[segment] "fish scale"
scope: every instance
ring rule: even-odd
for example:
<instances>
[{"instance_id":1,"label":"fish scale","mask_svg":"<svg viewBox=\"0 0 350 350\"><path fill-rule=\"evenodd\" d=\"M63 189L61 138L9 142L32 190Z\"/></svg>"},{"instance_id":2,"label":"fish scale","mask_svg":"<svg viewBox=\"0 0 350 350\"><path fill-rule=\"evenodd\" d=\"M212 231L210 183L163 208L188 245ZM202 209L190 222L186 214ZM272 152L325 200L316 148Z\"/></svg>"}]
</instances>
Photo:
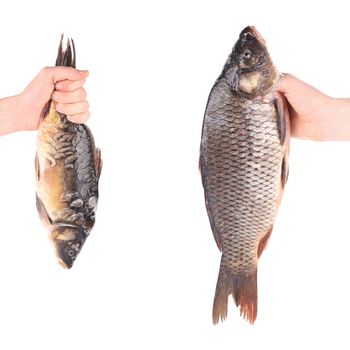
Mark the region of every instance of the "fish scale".
<instances>
[{"instance_id":1,"label":"fish scale","mask_svg":"<svg viewBox=\"0 0 350 350\"><path fill-rule=\"evenodd\" d=\"M278 74L271 61L265 46L253 27L247 27L241 34L220 76L214 85L209 97L203 123L201 146L200 165L208 215L217 244L222 253L221 262L213 309L213 322L226 318L228 294L232 294L237 305L241 305L241 314L253 324L257 313L257 287L256 276L258 259L267 242L273 226L288 171L289 131L288 116L281 97L272 92L271 88L278 79ZM248 50L252 57L251 67L242 54Z\"/></svg>"}]
</instances>

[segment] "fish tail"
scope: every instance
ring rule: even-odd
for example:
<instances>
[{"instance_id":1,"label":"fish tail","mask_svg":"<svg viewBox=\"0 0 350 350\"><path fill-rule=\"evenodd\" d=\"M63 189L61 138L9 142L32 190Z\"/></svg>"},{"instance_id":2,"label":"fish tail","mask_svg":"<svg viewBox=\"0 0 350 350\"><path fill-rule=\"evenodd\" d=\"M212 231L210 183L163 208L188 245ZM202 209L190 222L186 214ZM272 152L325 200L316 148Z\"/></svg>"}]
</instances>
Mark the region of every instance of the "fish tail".
<instances>
[{"instance_id":1,"label":"fish tail","mask_svg":"<svg viewBox=\"0 0 350 350\"><path fill-rule=\"evenodd\" d=\"M248 276L240 275L235 275L229 272L225 267L221 265L219 273L213 305L213 323L217 324L221 318L221 321L226 320L228 307L228 298L231 293L237 306L240 306L240 315L244 317L249 323L253 324L256 319L257 313L257 270Z\"/></svg>"},{"instance_id":2,"label":"fish tail","mask_svg":"<svg viewBox=\"0 0 350 350\"><path fill-rule=\"evenodd\" d=\"M67 48L63 49L63 42L64 36L62 33L61 37L56 60L56 66L64 66L76 68L76 58L75 45L73 39L69 38L66 39L67 43L66 42L66 47ZM41 112L40 117L40 121L44 120L48 113L49 113L51 106L51 100L49 100L44 106L42 111Z\"/></svg>"},{"instance_id":3,"label":"fish tail","mask_svg":"<svg viewBox=\"0 0 350 350\"><path fill-rule=\"evenodd\" d=\"M76 56L75 47L73 39L69 38L66 39L66 47L67 48L63 49L63 42L64 36L62 33L60 43L56 60L56 66L66 66L76 68Z\"/></svg>"}]
</instances>

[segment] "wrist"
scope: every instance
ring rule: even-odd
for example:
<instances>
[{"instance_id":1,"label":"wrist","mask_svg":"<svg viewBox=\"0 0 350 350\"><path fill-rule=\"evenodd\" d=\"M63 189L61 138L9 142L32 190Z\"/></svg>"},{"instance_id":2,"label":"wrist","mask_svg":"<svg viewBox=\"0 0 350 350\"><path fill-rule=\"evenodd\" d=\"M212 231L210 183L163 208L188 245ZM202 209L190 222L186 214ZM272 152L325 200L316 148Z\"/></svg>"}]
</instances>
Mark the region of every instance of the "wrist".
<instances>
[{"instance_id":1,"label":"wrist","mask_svg":"<svg viewBox=\"0 0 350 350\"><path fill-rule=\"evenodd\" d=\"M334 131L340 126L332 120L334 113L336 103L335 101L336 99L324 94L319 94L313 102L315 106L314 110L308 118L308 124L306 127L309 131L310 135L310 139L316 141L327 141L331 140L334 136Z\"/></svg>"},{"instance_id":2,"label":"wrist","mask_svg":"<svg viewBox=\"0 0 350 350\"><path fill-rule=\"evenodd\" d=\"M350 98L330 98L326 108L326 113L325 121L323 126L324 132L324 140L331 141L350 141Z\"/></svg>"},{"instance_id":3,"label":"wrist","mask_svg":"<svg viewBox=\"0 0 350 350\"><path fill-rule=\"evenodd\" d=\"M317 141L350 141L350 99L344 98L333 98L325 95L324 97L320 98L318 103L317 110L305 120L304 124L300 126L300 129L304 130L305 137L304 138Z\"/></svg>"},{"instance_id":4,"label":"wrist","mask_svg":"<svg viewBox=\"0 0 350 350\"><path fill-rule=\"evenodd\" d=\"M0 135L3 135L19 131L24 130L23 125L21 125L21 103L19 95L8 97L0 99Z\"/></svg>"}]
</instances>

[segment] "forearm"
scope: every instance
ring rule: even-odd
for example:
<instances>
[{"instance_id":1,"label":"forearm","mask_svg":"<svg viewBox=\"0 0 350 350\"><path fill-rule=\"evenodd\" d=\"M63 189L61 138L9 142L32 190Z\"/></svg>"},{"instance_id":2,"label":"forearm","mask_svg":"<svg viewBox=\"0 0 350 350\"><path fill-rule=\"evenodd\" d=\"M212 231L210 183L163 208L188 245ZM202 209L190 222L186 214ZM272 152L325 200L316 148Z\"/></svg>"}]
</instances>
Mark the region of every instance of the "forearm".
<instances>
[{"instance_id":1,"label":"forearm","mask_svg":"<svg viewBox=\"0 0 350 350\"><path fill-rule=\"evenodd\" d=\"M21 126L19 122L21 118L21 113L20 100L19 96L13 96L0 99L0 136L21 130Z\"/></svg>"},{"instance_id":2,"label":"forearm","mask_svg":"<svg viewBox=\"0 0 350 350\"><path fill-rule=\"evenodd\" d=\"M327 111L327 115L324 119L323 132L323 141L350 141L350 98L332 98L329 104Z\"/></svg>"},{"instance_id":3,"label":"forearm","mask_svg":"<svg viewBox=\"0 0 350 350\"><path fill-rule=\"evenodd\" d=\"M318 100L317 108L310 114L306 116L302 116L292 111L291 116L291 133L293 137L303 139L318 141L350 141L350 99L346 98L333 98L326 96L324 96Z\"/></svg>"}]
</instances>

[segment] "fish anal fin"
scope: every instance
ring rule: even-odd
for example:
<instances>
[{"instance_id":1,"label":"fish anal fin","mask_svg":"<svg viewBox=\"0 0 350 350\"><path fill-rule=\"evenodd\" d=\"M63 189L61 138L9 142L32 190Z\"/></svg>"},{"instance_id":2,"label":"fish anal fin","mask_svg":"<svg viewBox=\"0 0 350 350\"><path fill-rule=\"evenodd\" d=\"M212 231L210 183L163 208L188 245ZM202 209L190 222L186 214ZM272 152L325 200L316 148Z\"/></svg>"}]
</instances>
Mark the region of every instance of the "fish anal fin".
<instances>
[{"instance_id":1,"label":"fish anal fin","mask_svg":"<svg viewBox=\"0 0 350 350\"><path fill-rule=\"evenodd\" d=\"M219 232L216 227L213 214L210 205L209 196L206 190L206 185L207 173L205 165L202 159L202 157L200 157L199 164L199 168L201 173L203 188L204 188L205 202L207 212L211 227L214 237L216 244L221 252L223 248L221 236Z\"/></svg>"},{"instance_id":2,"label":"fish anal fin","mask_svg":"<svg viewBox=\"0 0 350 350\"><path fill-rule=\"evenodd\" d=\"M286 152L284 156L282 161L281 176L282 189L284 189L285 185L287 182L289 174L289 152Z\"/></svg>"},{"instance_id":3,"label":"fish anal fin","mask_svg":"<svg viewBox=\"0 0 350 350\"><path fill-rule=\"evenodd\" d=\"M269 230L266 235L263 236L259 242L257 254L259 259L262 253L266 248L272 232L273 228L273 225Z\"/></svg>"},{"instance_id":4,"label":"fish anal fin","mask_svg":"<svg viewBox=\"0 0 350 350\"><path fill-rule=\"evenodd\" d=\"M38 155L36 152L35 159L35 169L36 177L36 181L39 181L40 179L40 166L38 156Z\"/></svg>"},{"instance_id":5,"label":"fish anal fin","mask_svg":"<svg viewBox=\"0 0 350 350\"><path fill-rule=\"evenodd\" d=\"M213 310L213 324L218 324L219 320L223 321L227 318L228 300L229 295L232 294L235 304L240 307L240 315L250 323L252 324L255 322L257 315L257 304L258 300L257 293L257 269L249 275L235 275L229 272L226 267L221 265L214 299Z\"/></svg>"},{"instance_id":6,"label":"fish anal fin","mask_svg":"<svg viewBox=\"0 0 350 350\"><path fill-rule=\"evenodd\" d=\"M96 166L97 172L97 177L99 178L101 174L103 165L103 160L101 155L101 151L100 148L96 148L95 153Z\"/></svg>"},{"instance_id":7,"label":"fish anal fin","mask_svg":"<svg viewBox=\"0 0 350 350\"><path fill-rule=\"evenodd\" d=\"M222 251L223 247L222 246L222 241L221 236L218 231L215 225L214 219L207 197L206 193L205 195L206 199L205 198L205 203L211 227L214 237L216 243L220 251Z\"/></svg>"},{"instance_id":8,"label":"fish anal fin","mask_svg":"<svg viewBox=\"0 0 350 350\"><path fill-rule=\"evenodd\" d=\"M43 223L43 224L48 226L52 224L52 221L47 212L44 205L36 193L36 204L38 213L40 218Z\"/></svg>"}]
</instances>

